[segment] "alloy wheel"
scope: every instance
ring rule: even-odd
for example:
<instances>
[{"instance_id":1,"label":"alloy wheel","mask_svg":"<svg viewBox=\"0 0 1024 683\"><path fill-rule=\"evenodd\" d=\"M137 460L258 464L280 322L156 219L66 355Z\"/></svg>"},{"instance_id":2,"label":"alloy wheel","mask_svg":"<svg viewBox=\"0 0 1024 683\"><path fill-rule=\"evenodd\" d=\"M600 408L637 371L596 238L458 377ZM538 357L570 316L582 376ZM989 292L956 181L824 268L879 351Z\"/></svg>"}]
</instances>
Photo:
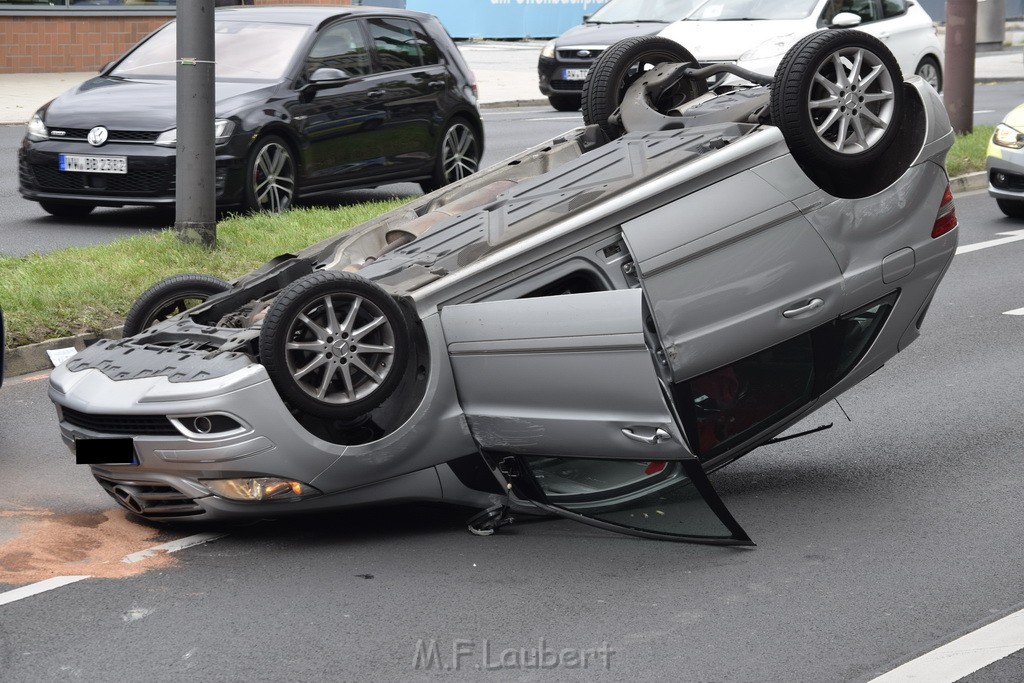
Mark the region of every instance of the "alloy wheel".
<instances>
[{"instance_id":1,"label":"alloy wheel","mask_svg":"<svg viewBox=\"0 0 1024 683\"><path fill-rule=\"evenodd\" d=\"M282 143L270 142L259 149L253 161L252 190L257 210L275 213L280 213L290 207L295 188L295 168L291 153Z\"/></svg>"},{"instance_id":2,"label":"alloy wheel","mask_svg":"<svg viewBox=\"0 0 1024 683\"><path fill-rule=\"evenodd\" d=\"M479 166L480 152L476 136L469 126L458 121L447 130L441 146L442 168L446 183L458 181L476 172Z\"/></svg>"}]
</instances>

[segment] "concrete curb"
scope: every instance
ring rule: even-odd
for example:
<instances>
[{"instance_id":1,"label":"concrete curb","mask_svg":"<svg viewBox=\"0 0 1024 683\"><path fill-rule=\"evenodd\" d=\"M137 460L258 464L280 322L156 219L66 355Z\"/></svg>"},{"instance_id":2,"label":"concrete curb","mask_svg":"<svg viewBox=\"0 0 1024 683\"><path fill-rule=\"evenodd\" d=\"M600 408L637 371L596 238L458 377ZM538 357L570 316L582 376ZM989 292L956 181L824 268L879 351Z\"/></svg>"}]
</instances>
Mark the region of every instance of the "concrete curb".
<instances>
[{"instance_id":1,"label":"concrete curb","mask_svg":"<svg viewBox=\"0 0 1024 683\"><path fill-rule=\"evenodd\" d=\"M88 333L51 340L6 350L4 376L11 378L21 375L53 369L46 351L72 347L80 350L102 338L118 339L122 337L122 326L104 329L100 334ZM950 179L951 190L955 193L963 193L987 188L987 172L979 171ZM529 106L524 104L515 106Z\"/></svg>"}]
</instances>

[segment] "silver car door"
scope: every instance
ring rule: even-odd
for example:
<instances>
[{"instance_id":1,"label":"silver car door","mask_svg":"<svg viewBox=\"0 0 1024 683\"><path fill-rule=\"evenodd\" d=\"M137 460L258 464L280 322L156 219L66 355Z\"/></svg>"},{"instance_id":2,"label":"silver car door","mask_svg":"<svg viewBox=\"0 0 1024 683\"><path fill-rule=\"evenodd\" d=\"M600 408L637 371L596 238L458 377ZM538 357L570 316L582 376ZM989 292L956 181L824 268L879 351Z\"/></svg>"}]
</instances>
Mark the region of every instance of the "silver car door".
<instances>
[{"instance_id":1,"label":"silver car door","mask_svg":"<svg viewBox=\"0 0 1024 683\"><path fill-rule=\"evenodd\" d=\"M471 433L485 456L501 464L517 494L545 509L584 522L641 535L713 543L750 543L709 484L697 459L686 446L648 342L642 293L639 289L622 290L455 305L442 308L441 318L460 402Z\"/></svg>"},{"instance_id":2,"label":"silver car door","mask_svg":"<svg viewBox=\"0 0 1024 683\"><path fill-rule=\"evenodd\" d=\"M623 224L623 231L650 309L660 346L656 351L666 364L675 408L680 413L691 449L705 462L750 446L752 438L799 413L813 402L815 394L815 331L841 315L843 303L843 275L832 253L798 208L776 188L786 183L769 182L753 171L744 171L697 193L681 198ZM761 167L761 175L786 166L775 164Z\"/></svg>"}]
</instances>

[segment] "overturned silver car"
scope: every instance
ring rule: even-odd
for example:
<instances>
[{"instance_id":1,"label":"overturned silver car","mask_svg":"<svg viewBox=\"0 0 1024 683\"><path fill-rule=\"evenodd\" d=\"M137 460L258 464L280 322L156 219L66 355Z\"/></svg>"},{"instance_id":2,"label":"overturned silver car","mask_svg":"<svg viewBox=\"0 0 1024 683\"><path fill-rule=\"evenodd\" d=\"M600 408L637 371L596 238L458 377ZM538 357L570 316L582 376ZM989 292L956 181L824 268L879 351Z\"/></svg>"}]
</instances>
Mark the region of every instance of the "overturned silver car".
<instances>
[{"instance_id":1,"label":"overturned silver car","mask_svg":"<svg viewBox=\"0 0 1024 683\"><path fill-rule=\"evenodd\" d=\"M584 126L292 256L287 254L230 283L191 274L160 282L139 299L126 322L126 339L99 341L53 372L49 385L65 442L120 505L147 519L173 521L254 518L388 501L444 500L483 509L469 528L489 534L516 514L552 514L647 537L725 544L750 544L705 475L765 443L876 370L917 337L930 302L956 248L956 217L943 161L954 137L939 96L919 77L904 78L883 44L858 31L826 31L807 37L792 48L771 80L725 65L702 66L682 47L656 36L629 39L609 48L592 68L584 90ZM748 80L722 87L726 72Z\"/></svg>"}]
</instances>

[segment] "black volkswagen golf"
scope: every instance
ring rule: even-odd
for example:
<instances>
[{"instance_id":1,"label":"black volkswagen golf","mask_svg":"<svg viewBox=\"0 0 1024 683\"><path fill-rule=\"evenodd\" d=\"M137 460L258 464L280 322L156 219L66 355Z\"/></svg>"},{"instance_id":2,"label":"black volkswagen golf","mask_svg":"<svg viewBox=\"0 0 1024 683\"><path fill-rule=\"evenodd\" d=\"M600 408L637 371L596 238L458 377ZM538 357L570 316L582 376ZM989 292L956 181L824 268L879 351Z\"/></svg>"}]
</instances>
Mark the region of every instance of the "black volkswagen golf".
<instances>
[{"instance_id":1,"label":"black volkswagen golf","mask_svg":"<svg viewBox=\"0 0 1024 683\"><path fill-rule=\"evenodd\" d=\"M218 207L283 212L297 198L344 188L369 187L400 181L416 181L429 191L477 171L483 148L483 135L474 76L441 24L432 16L418 12L366 7L224 7L215 13L216 87L216 190ZM89 80L49 102L32 116L19 152L19 190L26 199L37 201L46 212L63 217L84 216L98 206L173 205L175 193L176 26L171 21Z\"/></svg>"}]
</instances>

